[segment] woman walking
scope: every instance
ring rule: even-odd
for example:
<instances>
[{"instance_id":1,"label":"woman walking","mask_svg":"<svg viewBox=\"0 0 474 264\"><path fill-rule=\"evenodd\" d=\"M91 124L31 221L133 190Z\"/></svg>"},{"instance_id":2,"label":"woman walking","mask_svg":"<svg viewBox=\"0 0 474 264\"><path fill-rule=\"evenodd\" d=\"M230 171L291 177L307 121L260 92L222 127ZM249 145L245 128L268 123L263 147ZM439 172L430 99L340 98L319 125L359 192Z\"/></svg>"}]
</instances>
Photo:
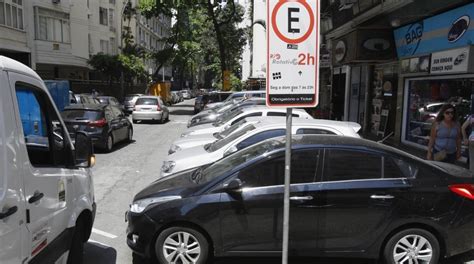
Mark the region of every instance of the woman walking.
<instances>
[{"instance_id":1,"label":"woman walking","mask_svg":"<svg viewBox=\"0 0 474 264\"><path fill-rule=\"evenodd\" d=\"M461 157L461 128L457 120L456 110L454 106L446 103L441 109L435 121L432 126L428 148L427 159L430 160L440 161L450 163L455 163L455 161Z\"/></svg>"}]
</instances>

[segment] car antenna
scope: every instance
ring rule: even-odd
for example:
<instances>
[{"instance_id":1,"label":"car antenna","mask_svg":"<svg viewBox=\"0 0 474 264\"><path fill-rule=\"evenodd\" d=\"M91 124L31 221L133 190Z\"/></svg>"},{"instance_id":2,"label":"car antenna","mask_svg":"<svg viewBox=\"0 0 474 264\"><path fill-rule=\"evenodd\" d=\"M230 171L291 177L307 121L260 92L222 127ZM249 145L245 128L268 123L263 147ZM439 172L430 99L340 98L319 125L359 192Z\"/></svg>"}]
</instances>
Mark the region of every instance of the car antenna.
<instances>
[{"instance_id":1,"label":"car antenna","mask_svg":"<svg viewBox=\"0 0 474 264\"><path fill-rule=\"evenodd\" d=\"M382 139L378 141L377 142L377 143L381 143L382 144L389 138L393 135L394 135L394 132L389 133L386 137L385 137Z\"/></svg>"}]
</instances>

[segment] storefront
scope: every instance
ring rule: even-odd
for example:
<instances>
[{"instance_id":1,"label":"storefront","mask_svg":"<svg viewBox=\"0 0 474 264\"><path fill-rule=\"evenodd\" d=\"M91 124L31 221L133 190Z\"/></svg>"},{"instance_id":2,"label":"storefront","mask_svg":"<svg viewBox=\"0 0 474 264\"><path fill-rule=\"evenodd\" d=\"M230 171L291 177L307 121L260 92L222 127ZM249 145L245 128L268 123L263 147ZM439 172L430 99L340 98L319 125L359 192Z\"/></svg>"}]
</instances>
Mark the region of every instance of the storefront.
<instances>
[{"instance_id":1,"label":"storefront","mask_svg":"<svg viewBox=\"0 0 474 264\"><path fill-rule=\"evenodd\" d=\"M422 149L427 148L431 126L443 105L448 103L457 107L458 122L462 123L471 112L471 96L474 91L474 50L472 44L474 40L474 21L470 21L474 16L474 4L470 4L397 29L394 33L397 46L397 52L400 59L399 99L396 106L401 110L396 119L400 121L396 130L400 139L403 144Z\"/></svg>"},{"instance_id":2,"label":"storefront","mask_svg":"<svg viewBox=\"0 0 474 264\"><path fill-rule=\"evenodd\" d=\"M365 28L356 30L339 39L333 40L332 45L333 72L332 85L332 119L356 122L361 124L364 134L373 131L376 135L380 121L380 111L377 112L374 107L374 99L378 100L376 104L380 103L378 110L385 106L383 96L391 94L393 86L390 86L390 91L385 93L379 93L378 88L379 81L383 87L384 79L390 78L391 82L397 72L396 68L397 62L392 30L390 29L369 29ZM378 119L374 128L373 118ZM389 111L392 115L395 112ZM395 83L397 79L395 76Z\"/></svg>"}]
</instances>

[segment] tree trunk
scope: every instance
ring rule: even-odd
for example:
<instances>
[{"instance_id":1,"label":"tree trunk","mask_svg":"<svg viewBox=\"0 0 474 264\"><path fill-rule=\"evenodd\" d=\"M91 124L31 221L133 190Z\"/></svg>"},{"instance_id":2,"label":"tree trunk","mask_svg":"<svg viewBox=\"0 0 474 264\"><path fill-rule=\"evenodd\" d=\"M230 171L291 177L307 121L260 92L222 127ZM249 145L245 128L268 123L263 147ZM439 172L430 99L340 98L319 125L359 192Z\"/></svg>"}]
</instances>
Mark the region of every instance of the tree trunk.
<instances>
[{"instance_id":1,"label":"tree trunk","mask_svg":"<svg viewBox=\"0 0 474 264\"><path fill-rule=\"evenodd\" d=\"M216 34L216 38L218 43L221 71L221 76L222 88L224 88L224 73L227 69L226 58L226 52L222 34L220 28L219 23L214 12L214 5L210 2L212 1L208 0L207 7L208 14L212 21Z\"/></svg>"}]
</instances>

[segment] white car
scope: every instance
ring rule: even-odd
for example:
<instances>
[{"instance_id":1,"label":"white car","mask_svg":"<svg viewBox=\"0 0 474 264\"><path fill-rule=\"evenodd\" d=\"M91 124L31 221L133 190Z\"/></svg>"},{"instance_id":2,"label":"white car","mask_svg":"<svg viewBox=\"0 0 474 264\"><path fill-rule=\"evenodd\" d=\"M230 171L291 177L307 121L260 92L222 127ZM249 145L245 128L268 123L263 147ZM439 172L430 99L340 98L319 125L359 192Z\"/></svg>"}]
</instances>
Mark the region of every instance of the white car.
<instances>
[{"instance_id":1,"label":"white car","mask_svg":"<svg viewBox=\"0 0 474 264\"><path fill-rule=\"evenodd\" d=\"M198 146L202 146L209 143L225 138L233 133L235 133L249 124L256 126L264 125L270 123L286 123L286 118L280 117L268 117L264 119L260 117L249 117L238 122L220 132L218 132L211 134L201 134L180 138L174 141L171 145L168 154L170 155L176 152ZM352 135L357 138L356 133L360 130L361 126L359 124L351 122L342 122L319 119L293 119L293 122L300 124L312 124L329 127L327 131L340 135Z\"/></svg>"},{"instance_id":2,"label":"white car","mask_svg":"<svg viewBox=\"0 0 474 264\"><path fill-rule=\"evenodd\" d=\"M252 117L278 117L278 116L282 117L286 116L286 109L270 108L263 106L252 106L230 112L228 112L224 115L223 115L213 123L206 124L192 127L188 128L180 137L186 137L191 135L204 134L210 134L221 131L245 118ZM306 110L300 109L293 109L292 116L298 118L312 119L314 118L305 111Z\"/></svg>"},{"instance_id":3,"label":"white car","mask_svg":"<svg viewBox=\"0 0 474 264\"><path fill-rule=\"evenodd\" d=\"M266 94L266 91L262 90L257 90L259 91L247 91L235 92L233 93L222 102L211 103L206 105L203 109L208 110L213 109L220 106L225 103L238 99L247 98L257 97L258 98L265 98Z\"/></svg>"},{"instance_id":4,"label":"white car","mask_svg":"<svg viewBox=\"0 0 474 264\"><path fill-rule=\"evenodd\" d=\"M286 125L285 118L264 118L260 123L254 124L248 124L243 128L222 139L216 141L202 146L198 146L182 150L168 156L163 163L161 171L161 176L167 176L171 174L212 163L226 156L267 139L285 135L286 131ZM323 120L309 120L294 118L292 128L292 134L306 134L339 135L360 138L359 134L357 134L361 127L357 123Z\"/></svg>"},{"instance_id":5,"label":"white car","mask_svg":"<svg viewBox=\"0 0 474 264\"><path fill-rule=\"evenodd\" d=\"M133 123L137 123L139 121L158 121L163 124L164 122L169 121L169 110L159 96L142 96L136 101L134 109L132 115L132 119Z\"/></svg>"},{"instance_id":6,"label":"white car","mask_svg":"<svg viewBox=\"0 0 474 264\"><path fill-rule=\"evenodd\" d=\"M30 68L14 60L0 56L0 228L0 263L5 264L32 263L47 263L64 262L68 257L68 263L83 263L83 245L90 237L96 209L92 177L89 169L95 161L92 151L92 141L84 132L76 132L74 144L62 119L42 79Z\"/></svg>"}]
</instances>

